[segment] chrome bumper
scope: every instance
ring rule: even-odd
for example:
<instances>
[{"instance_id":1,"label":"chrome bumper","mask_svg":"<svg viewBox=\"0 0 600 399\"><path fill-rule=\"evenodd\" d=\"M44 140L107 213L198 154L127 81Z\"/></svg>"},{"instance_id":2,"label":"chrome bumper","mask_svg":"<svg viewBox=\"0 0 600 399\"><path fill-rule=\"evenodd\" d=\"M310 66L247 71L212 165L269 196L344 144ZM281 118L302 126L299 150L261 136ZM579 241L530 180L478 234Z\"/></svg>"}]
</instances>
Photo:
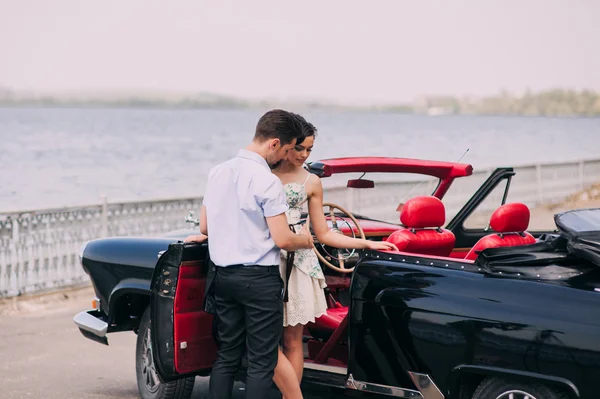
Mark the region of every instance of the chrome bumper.
<instances>
[{"instance_id":1,"label":"chrome bumper","mask_svg":"<svg viewBox=\"0 0 600 399\"><path fill-rule=\"evenodd\" d=\"M78 313L73 319L74 322L85 337L104 344L108 345L106 334L108 329L108 325L102 318L103 314L97 310L89 310Z\"/></svg>"}]
</instances>

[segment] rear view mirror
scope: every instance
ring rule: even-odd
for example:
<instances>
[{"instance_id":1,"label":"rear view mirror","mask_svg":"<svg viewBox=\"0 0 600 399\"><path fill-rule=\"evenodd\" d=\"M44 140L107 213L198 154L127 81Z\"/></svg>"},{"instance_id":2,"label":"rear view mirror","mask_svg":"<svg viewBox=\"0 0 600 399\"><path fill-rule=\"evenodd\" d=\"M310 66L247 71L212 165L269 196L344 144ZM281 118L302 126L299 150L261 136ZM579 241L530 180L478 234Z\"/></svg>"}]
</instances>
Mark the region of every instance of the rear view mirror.
<instances>
[{"instance_id":1,"label":"rear view mirror","mask_svg":"<svg viewBox=\"0 0 600 399\"><path fill-rule=\"evenodd\" d=\"M348 180L347 185L348 188L374 188L374 181L370 180L360 179L350 179L352 180Z\"/></svg>"}]
</instances>

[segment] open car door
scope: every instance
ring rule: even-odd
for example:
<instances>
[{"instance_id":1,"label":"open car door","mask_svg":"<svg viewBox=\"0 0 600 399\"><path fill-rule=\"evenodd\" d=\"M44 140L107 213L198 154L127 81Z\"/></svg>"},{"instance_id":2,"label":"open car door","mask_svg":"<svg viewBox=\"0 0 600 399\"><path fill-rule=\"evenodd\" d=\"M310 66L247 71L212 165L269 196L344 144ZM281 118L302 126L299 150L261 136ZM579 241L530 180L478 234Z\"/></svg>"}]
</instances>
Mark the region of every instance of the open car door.
<instances>
[{"instance_id":1,"label":"open car door","mask_svg":"<svg viewBox=\"0 0 600 399\"><path fill-rule=\"evenodd\" d=\"M209 265L208 247L206 243L183 243L179 242L170 245L158 260L151 282L151 336L153 357L157 370L164 381L181 378L192 375L208 374L216 357L216 346L212 336L213 316L203 310L206 277Z\"/></svg>"}]
</instances>

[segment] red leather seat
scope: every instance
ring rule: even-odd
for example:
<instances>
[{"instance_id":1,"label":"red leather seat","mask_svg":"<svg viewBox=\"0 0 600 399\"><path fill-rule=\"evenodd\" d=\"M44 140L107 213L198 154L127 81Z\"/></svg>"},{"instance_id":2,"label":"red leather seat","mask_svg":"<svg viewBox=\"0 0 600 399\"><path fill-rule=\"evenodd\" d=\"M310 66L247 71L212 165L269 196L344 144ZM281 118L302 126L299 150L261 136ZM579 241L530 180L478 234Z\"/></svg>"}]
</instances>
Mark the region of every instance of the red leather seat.
<instances>
[{"instance_id":1,"label":"red leather seat","mask_svg":"<svg viewBox=\"0 0 600 399\"><path fill-rule=\"evenodd\" d=\"M310 327L318 330L325 331L332 331L336 329L341 323L344 318L348 312L348 307L344 306L340 307L332 308L327 309L327 313L315 319L315 323L312 323Z\"/></svg>"},{"instance_id":2,"label":"red leather seat","mask_svg":"<svg viewBox=\"0 0 600 399\"><path fill-rule=\"evenodd\" d=\"M476 259L479 253L487 248L492 248L510 246L515 246L532 244L537 241L530 233L526 232L530 219L530 211L528 207L521 203L510 203L501 206L494 212L490 219L490 226L496 233L485 236L479 240L471 250L466 254L465 259L472 260Z\"/></svg>"},{"instance_id":3,"label":"red leather seat","mask_svg":"<svg viewBox=\"0 0 600 399\"><path fill-rule=\"evenodd\" d=\"M406 228L393 232L386 240L396 245L400 251L429 255L442 256L449 256L454 247L455 241L455 236L451 231L441 228L445 223L446 214L444 205L437 197L429 196L419 196L408 200L404 205L401 212L400 221Z\"/></svg>"}]
</instances>

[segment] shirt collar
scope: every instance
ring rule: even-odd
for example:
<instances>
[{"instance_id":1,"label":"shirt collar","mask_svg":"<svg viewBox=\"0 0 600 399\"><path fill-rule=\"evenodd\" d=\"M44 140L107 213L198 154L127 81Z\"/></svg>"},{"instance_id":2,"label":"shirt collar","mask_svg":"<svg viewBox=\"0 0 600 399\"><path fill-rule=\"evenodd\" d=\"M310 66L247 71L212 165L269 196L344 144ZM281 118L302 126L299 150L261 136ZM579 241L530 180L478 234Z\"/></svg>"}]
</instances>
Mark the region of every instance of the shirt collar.
<instances>
[{"instance_id":1,"label":"shirt collar","mask_svg":"<svg viewBox=\"0 0 600 399\"><path fill-rule=\"evenodd\" d=\"M265 159L261 156L255 152L244 149L240 149L238 152L237 156L243 158L251 160L256 162L262 165L268 169L270 171L271 169Z\"/></svg>"}]
</instances>

